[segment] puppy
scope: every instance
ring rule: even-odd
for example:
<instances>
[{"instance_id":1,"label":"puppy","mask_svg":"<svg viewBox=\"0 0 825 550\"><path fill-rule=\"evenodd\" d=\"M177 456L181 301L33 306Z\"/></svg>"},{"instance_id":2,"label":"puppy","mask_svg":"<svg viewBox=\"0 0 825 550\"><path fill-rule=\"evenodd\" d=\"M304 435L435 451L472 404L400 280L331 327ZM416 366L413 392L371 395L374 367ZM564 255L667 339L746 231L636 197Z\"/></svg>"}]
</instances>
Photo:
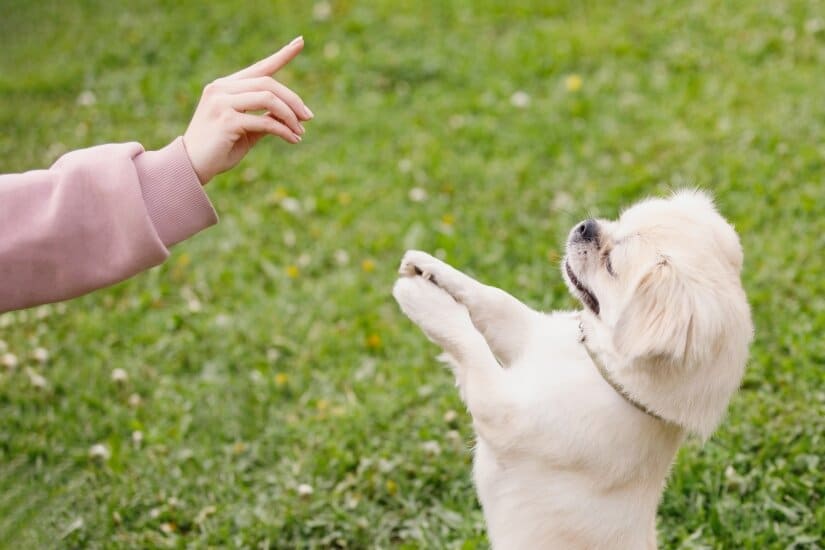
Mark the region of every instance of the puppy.
<instances>
[{"instance_id":1,"label":"puppy","mask_svg":"<svg viewBox=\"0 0 825 550\"><path fill-rule=\"evenodd\" d=\"M656 549L655 515L671 462L686 433L707 438L719 422L742 377L753 332L749 308L739 279L743 256L736 232L716 210L710 197L698 191L681 191L666 199L649 199L625 211L617 221L587 220L571 229L561 270L571 292L584 306L582 311L541 314L499 289L483 284L424 252L406 252L393 293L404 313L450 356L462 397L471 414L477 438L474 460L474 479L494 549Z\"/></svg>"}]
</instances>

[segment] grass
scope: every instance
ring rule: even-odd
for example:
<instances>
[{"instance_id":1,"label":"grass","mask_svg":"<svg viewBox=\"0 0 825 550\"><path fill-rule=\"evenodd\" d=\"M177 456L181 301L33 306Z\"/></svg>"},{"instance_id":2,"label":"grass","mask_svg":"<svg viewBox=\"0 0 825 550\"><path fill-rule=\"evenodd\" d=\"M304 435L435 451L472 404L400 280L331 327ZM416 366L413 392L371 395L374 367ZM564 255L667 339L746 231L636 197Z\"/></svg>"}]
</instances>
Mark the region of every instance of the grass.
<instances>
[{"instance_id":1,"label":"grass","mask_svg":"<svg viewBox=\"0 0 825 550\"><path fill-rule=\"evenodd\" d=\"M825 281L825 143L825 20L821 2L528 2L329 2L261 2L10 2L0 7L0 173L46 166L64 151L104 142L137 140L154 149L182 133L203 84L273 50L301 32L308 48L280 77L301 93L316 115L303 144L293 147L266 140L235 170L210 183L208 190L223 220L220 225L176 247L166 264L122 284L73 301L0 316L0 346L20 359L16 369L0 369L0 542L11 547L485 548L487 544L470 477L471 428L447 373L434 362L435 349L399 313L389 294L400 254L409 246L442 253L452 263L542 309L574 307L558 273L559 247L570 225L590 212L610 216L639 197L687 185L709 189L740 232L747 255L744 277L757 328L749 370L724 424L708 444L689 443L678 455L659 513L659 541L662 548L825 548ZM89 449L100 442L112 453L108 460L90 460ZM129 380L113 383L111 372L124 369ZM37 347L49 352L45 363L32 358Z\"/></svg>"}]
</instances>

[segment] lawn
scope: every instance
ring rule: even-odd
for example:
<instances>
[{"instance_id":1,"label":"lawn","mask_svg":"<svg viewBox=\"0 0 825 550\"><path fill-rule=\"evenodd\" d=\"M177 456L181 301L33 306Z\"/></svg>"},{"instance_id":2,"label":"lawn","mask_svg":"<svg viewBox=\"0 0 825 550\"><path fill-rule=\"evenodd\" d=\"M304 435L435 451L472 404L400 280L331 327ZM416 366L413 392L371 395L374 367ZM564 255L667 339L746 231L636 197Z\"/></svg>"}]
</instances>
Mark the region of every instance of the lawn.
<instances>
[{"instance_id":1,"label":"lawn","mask_svg":"<svg viewBox=\"0 0 825 550\"><path fill-rule=\"evenodd\" d=\"M438 252L453 264L541 309L574 307L558 271L561 245L571 224L589 214L611 216L638 198L688 185L713 191L721 210L740 231L746 254L744 276L757 331L746 379L724 423L708 444L691 441L678 455L658 516L661 548L825 548L825 3L812 1L763 2L703 0L688 2L398 2L393 0L310 2L72 2L8 0L0 6L0 173L47 166L65 151L104 142L137 140L156 149L183 132L203 84L304 35L306 51L279 77L302 95L317 116L297 147L267 139L235 170L210 182L208 189L222 223L176 247L166 263L125 283L67 303L0 315L0 353L17 357L15 369L0 365L0 544L12 548L242 547L247 548L487 548L487 543L470 476L472 431L449 374L433 360L437 351L399 312L389 293L401 253L411 247Z\"/></svg>"}]
</instances>

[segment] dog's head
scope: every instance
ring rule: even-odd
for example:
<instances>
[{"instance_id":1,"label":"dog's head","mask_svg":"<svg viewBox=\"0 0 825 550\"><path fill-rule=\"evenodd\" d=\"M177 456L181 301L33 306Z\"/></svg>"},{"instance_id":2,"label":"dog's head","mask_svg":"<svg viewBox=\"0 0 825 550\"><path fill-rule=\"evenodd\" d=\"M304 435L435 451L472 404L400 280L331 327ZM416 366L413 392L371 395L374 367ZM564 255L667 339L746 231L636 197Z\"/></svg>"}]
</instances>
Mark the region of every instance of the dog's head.
<instances>
[{"instance_id":1,"label":"dog's head","mask_svg":"<svg viewBox=\"0 0 825 550\"><path fill-rule=\"evenodd\" d=\"M652 199L641 202L627 210L615 221L588 219L575 226L570 233L562 270L571 292L583 303L587 311L612 331L612 346L627 362L650 367L680 367L718 361L742 365L731 378L738 385L752 331L749 310L740 280L743 255L737 234L731 226L717 211L710 197L699 191L681 191L666 199Z\"/></svg>"}]
</instances>

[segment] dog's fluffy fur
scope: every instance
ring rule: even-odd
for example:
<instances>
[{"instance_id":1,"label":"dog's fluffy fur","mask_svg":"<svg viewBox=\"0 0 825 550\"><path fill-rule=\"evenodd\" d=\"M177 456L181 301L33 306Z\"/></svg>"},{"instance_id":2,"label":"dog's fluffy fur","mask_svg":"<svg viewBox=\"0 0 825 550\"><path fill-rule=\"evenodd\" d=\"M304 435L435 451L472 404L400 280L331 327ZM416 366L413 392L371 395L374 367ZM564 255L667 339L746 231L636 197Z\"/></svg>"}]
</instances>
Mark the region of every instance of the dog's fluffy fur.
<instances>
[{"instance_id":1,"label":"dog's fluffy fur","mask_svg":"<svg viewBox=\"0 0 825 550\"><path fill-rule=\"evenodd\" d=\"M667 199L649 199L630 208L617 221L589 220L571 230L562 271L571 291L586 306L582 311L539 314L503 291L478 282L426 253L411 250L405 254L393 293L405 314L451 357L461 394L471 414L478 438L473 472L492 544L496 549L582 548L631 549L656 548L655 513L672 459L687 432L707 438L720 420L743 375L752 329L749 308L739 279L743 255L735 230L719 215L707 194L684 190ZM602 364L614 386L598 372L590 357Z\"/></svg>"}]
</instances>

